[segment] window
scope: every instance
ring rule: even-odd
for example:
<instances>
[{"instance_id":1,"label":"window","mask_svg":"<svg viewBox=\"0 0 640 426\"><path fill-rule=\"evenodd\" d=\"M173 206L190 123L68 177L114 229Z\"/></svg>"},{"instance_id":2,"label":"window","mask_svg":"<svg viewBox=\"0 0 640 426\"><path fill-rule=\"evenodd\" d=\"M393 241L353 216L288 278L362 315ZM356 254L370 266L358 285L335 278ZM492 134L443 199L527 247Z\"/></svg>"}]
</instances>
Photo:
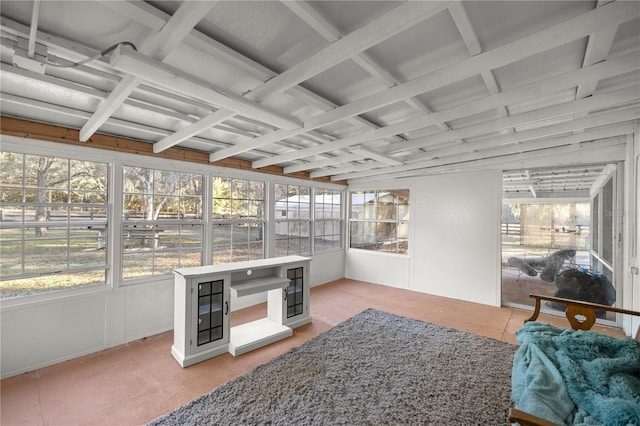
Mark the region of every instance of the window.
<instances>
[{"instance_id":1,"label":"window","mask_svg":"<svg viewBox=\"0 0 640 426\"><path fill-rule=\"evenodd\" d=\"M213 264L227 263L264 258L264 234L265 222L264 218L265 204L265 183L258 181L213 177L213 200L212 213L213 235Z\"/></svg>"},{"instance_id":2,"label":"window","mask_svg":"<svg viewBox=\"0 0 640 426\"><path fill-rule=\"evenodd\" d=\"M314 232L314 252L317 253L341 249L341 231L342 227L341 212L341 191L325 189L316 189L315 196L314 215L315 223Z\"/></svg>"},{"instance_id":3,"label":"window","mask_svg":"<svg viewBox=\"0 0 640 426\"><path fill-rule=\"evenodd\" d=\"M280 184L275 184L275 214L276 218L275 229L275 252L276 256L280 256L300 254L307 254L311 252L310 241L310 187Z\"/></svg>"},{"instance_id":4,"label":"window","mask_svg":"<svg viewBox=\"0 0 640 426\"><path fill-rule=\"evenodd\" d=\"M351 192L350 239L350 247L352 248L400 254L408 254L409 197L409 189L399 190L367 190Z\"/></svg>"},{"instance_id":5,"label":"window","mask_svg":"<svg viewBox=\"0 0 640 426\"><path fill-rule=\"evenodd\" d=\"M203 219L202 214L202 195L203 175L130 166L125 166L123 170L124 180L122 235L122 278L126 280L140 277L171 273L174 268L181 267L197 266L202 264Z\"/></svg>"},{"instance_id":6,"label":"window","mask_svg":"<svg viewBox=\"0 0 640 426\"><path fill-rule=\"evenodd\" d=\"M103 163L7 152L0 152L0 195L2 204L0 210L0 289L2 299L76 288L106 284L107 261L108 193L108 165Z\"/></svg>"}]
</instances>

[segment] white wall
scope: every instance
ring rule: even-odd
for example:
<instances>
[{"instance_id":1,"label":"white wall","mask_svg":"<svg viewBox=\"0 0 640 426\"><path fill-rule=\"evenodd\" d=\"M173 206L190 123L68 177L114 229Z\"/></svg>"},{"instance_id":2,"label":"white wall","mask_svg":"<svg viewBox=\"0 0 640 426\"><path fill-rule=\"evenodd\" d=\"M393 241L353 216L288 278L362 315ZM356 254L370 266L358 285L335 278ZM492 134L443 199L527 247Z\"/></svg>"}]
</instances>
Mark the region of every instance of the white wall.
<instances>
[{"instance_id":1,"label":"white wall","mask_svg":"<svg viewBox=\"0 0 640 426\"><path fill-rule=\"evenodd\" d=\"M500 306L500 257L501 173L496 171L477 173L461 173L433 176L390 182L376 182L375 186L369 185L366 189L410 188L410 237L409 256L391 255L361 250L347 250L345 264L345 276L349 278L413 290L441 296L496 306ZM358 186L350 186L350 190L365 189Z\"/></svg>"},{"instance_id":2,"label":"white wall","mask_svg":"<svg viewBox=\"0 0 640 426\"><path fill-rule=\"evenodd\" d=\"M345 277L351 279L400 288L409 288L409 275L410 257L408 256L374 252L365 250L348 250L345 261Z\"/></svg>"},{"instance_id":3,"label":"white wall","mask_svg":"<svg viewBox=\"0 0 640 426\"><path fill-rule=\"evenodd\" d=\"M412 289L431 294L496 306L500 306L500 255L501 173L493 171L480 173L462 173L427 177L417 180L411 199L416 209L416 214L412 216L414 224L413 277Z\"/></svg>"},{"instance_id":4,"label":"white wall","mask_svg":"<svg viewBox=\"0 0 640 426\"><path fill-rule=\"evenodd\" d=\"M166 280L157 282L81 294L67 295L53 299L34 301L4 307L0 313L0 354L2 378L8 377L124 343L169 330L173 328L173 281Z\"/></svg>"}]
</instances>

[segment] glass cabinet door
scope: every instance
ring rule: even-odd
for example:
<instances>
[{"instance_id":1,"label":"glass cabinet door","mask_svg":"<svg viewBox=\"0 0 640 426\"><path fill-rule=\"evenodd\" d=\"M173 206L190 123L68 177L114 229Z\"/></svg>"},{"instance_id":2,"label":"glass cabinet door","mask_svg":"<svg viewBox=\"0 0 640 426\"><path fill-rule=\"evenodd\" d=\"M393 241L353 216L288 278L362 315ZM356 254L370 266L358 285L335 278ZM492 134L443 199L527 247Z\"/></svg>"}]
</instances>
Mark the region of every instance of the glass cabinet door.
<instances>
[{"instance_id":1,"label":"glass cabinet door","mask_svg":"<svg viewBox=\"0 0 640 426\"><path fill-rule=\"evenodd\" d=\"M224 338L224 317L226 308L224 305L224 280L211 281L198 283L197 308L198 308L197 329L197 346L201 346Z\"/></svg>"},{"instance_id":2,"label":"glass cabinet door","mask_svg":"<svg viewBox=\"0 0 640 426\"><path fill-rule=\"evenodd\" d=\"M297 267L287 270L287 279L289 279L289 284L286 290L287 298L287 318L289 318L303 314L303 307L304 299L303 301L304 271L304 267Z\"/></svg>"}]
</instances>

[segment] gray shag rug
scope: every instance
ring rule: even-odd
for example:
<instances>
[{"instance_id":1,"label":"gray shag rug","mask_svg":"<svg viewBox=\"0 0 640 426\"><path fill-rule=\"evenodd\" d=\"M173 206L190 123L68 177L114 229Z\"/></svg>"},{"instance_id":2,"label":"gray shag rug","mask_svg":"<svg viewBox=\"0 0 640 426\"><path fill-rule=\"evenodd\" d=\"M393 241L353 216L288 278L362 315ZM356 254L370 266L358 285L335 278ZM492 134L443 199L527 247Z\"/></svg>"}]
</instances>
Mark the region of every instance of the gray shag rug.
<instances>
[{"instance_id":1,"label":"gray shag rug","mask_svg":"<svg viewBox=\"0 0 640 426\"><path fill-rule=\"evenodd\" d=\"M303 344L194 400L174 411L153 421L150 425L189 425L270 424L303 425L314 424L329 425L342 424L355 425L372 424L493 425L509 424L507 418L510 405L511 369L516 346L492 339L375 310L369 309L349 319Z\"/></svg>"}]
</instances>

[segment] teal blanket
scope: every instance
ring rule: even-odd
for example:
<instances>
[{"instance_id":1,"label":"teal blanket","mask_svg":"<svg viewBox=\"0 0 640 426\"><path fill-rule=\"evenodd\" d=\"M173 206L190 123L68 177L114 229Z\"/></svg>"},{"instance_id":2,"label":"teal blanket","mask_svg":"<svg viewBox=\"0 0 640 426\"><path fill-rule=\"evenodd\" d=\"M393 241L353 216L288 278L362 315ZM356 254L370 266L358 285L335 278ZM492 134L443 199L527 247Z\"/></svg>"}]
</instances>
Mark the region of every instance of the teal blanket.
<instances>
[{"instance_id":1,"label":"teal blanket","mask_svg":"<svg viewBox=\"0 0 640 426\"><path fill-rule=\"evenodd\" d=\"M529 322L516 333L520 347L515 354L512 375L512 399L519 409L560 424L640 425L640 343L630 338L619 339L592 331L578 331L557 328L551 325Z\"/></svg>"}]
</instances>

